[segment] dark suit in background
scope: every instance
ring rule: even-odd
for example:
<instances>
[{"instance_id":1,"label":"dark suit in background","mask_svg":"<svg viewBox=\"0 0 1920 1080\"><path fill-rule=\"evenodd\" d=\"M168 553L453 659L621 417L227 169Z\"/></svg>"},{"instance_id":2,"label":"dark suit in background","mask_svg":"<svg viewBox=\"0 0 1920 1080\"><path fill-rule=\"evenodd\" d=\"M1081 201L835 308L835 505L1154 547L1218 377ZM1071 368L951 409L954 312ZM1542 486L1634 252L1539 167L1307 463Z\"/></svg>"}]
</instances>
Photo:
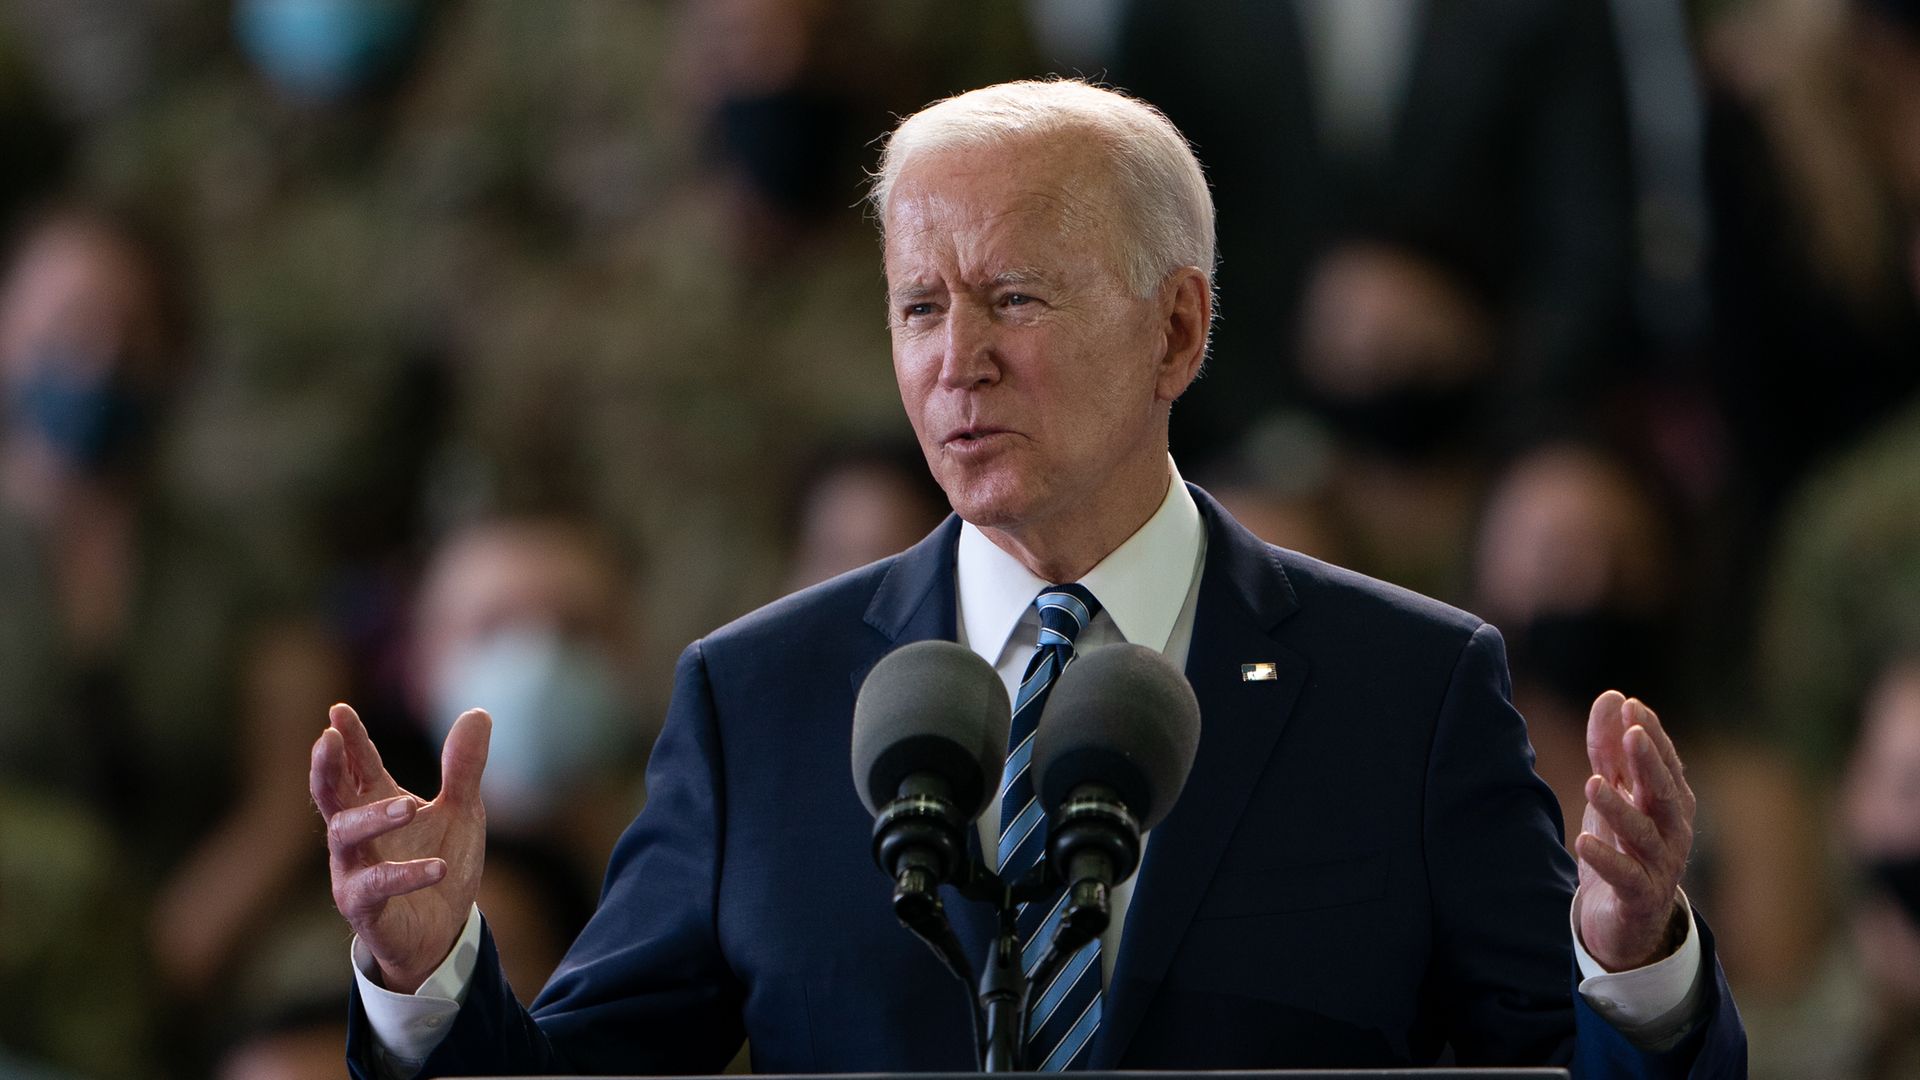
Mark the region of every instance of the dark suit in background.
<instances>
[{"instance_id":1,"label":"dark suit in background","mask_svg":"<svg viewBox=\"0 0 1920 1080\"><path fill-rule=\"evenodd\" d=\"M1745 1038L1716 963L1707 984L1709 1021L1666 1055L1640 1054L1574 995L1567 909L1575 878L1552 797L1533 773L1522 721L1509 705L1502 644L1490 626L1436 602L1260 543L1196 488L1209 540L1187 671L1203 710L1201 750L1183 797L1150 841L1090 1062L1097 1069L1407 1065L1427 1064L1449 1043L1462 1063L1570 1061L1591 1075L1745 1075ZM902 643L956 636L955 517L911 551L775 603L706 637L682 655L671 712L649 771L650 803L615 851L599 911L528 1015L512 998L488 939L465 1006L422 1075L560 1072L713 1072L749 1037L757 1072L848 1072L974 1068L966 990L894 920L848 769L854 693L875 662ZM955 897L948 905L972 956L983 954L991 916ZM356 1076L371 1076L371 1036L356 999L350 1057ZM1241 663L1274 662L1278 680L1243 682Z\"/></svg>"},{"instance_id":2,"label":"dark suit in background","mask_svg":"<svg viewBox=\"0 0 1920 1080\"><path fill-rule=\"evenodd\" d=\"M1207 5L1204 18L1179 0L1133 0L1111 79L1161 108L1193 142L1215 188L1221 263L1216 281L1225 297L1206 376L1183 397L1173 446L1184 462L1225 449L1265 412L1303 403L1295 361L1297 307L1313 266L1330 247L1349 240L1383 241L1433 259L1476 286L1503 326L1499 375L1490 389L1508 409L1492 410L1494 420L1533 419L1578 403L1597 384L1615 375L1631 314L1629 287L1635 250L1627 126L1619 59L1605 0L1417 0L1405 78L1386 143L1363 154L1340 148L1325 130L1300 0L1225 0Z\"/></svg>"}]
</instances>

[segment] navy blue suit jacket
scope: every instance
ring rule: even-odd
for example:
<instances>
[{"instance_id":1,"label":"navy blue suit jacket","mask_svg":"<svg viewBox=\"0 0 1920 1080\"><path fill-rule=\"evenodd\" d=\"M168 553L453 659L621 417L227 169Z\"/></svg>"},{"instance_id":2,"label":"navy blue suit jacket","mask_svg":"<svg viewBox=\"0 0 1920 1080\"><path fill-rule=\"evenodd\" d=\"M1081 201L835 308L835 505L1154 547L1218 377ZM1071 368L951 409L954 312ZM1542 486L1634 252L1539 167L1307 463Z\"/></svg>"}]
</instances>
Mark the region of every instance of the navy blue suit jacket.
<instances>
[{"instance_id":1,"label":"navy blue suit jacket","mask_svg":"<svg viewBox=\"0 0 1920 1080\"><path fill-rule=\"evenodd\" d=\"M1427 1065L1449 1047L1460 1064L1573 1063L1581 1075L1745 1076L1745 1037L1716 963L1708 989L1711 1019L1668 1054L1641 1054L1576 998L1567 918L1575 878L1552 795L1534 775L1523 722L1510 706L1502 642L1481 620L1419 596L1261 543L1195 488L1210 537L1187 670L1203 712L1199 753L1183 797L1150 839L1090 1060L1099 1069ZM774 603L693 644L682 656L668 719L648 771L650 800L613 855L599 910L528 1014L514 1002L488 940L466 1003L423 1074L717 1072L747 1035L758 1072L863 1072L973 1069L968 993L893 917L849 770L849 726L856 689L879 658L908 641L956 636L955 518L908 552ZM972 956L984 955L990 914L954 896L948 907ZM357 1075L368 1076L370 1036L356 999L349 1055ZM1242 663L1273 662L1277 680L1243 682Z\"/></svg>"}]
</instances>

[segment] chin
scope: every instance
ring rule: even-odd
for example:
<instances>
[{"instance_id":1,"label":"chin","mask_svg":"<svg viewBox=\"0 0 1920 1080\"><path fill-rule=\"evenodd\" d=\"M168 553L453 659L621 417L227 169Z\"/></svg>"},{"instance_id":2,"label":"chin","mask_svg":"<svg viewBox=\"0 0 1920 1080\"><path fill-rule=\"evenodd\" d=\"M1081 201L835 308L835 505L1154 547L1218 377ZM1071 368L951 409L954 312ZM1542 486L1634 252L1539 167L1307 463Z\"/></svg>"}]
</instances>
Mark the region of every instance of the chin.
<instances>
[{"instance_id":1,"label":"chin","mask_svg":"<svg viewBox=\"0 0 1920 1080\"><path fill-rule=\"evenodd\" d=\"M990 477L941 477L942 486L953 508L964 520L980 528L1007 529L1015 527L1030 516L1035 499L1029 487L1011 478Z\"/></svg>"}]
</instances>

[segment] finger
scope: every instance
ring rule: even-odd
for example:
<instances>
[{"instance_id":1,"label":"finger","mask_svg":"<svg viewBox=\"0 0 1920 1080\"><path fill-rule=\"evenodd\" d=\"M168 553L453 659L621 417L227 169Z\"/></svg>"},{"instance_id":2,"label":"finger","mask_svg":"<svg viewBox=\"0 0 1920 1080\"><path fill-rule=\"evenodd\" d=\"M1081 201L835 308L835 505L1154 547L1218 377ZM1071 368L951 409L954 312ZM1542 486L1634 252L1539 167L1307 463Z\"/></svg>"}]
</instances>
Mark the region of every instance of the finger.
<instances>
[{"instance_id":1,"label":"finger","mask_svg":"<svg viewBox=\"0 0 1920 1080\"><path fill-rule=\"evenodd\" d=\"M453 806L479 806L480 782L488 757L492 719L483 709L470 709L458 718L449 732L442 750L442 782L439 799Z\"/></svg>"},{"instance_id":2,"label":"finger","mask_svg":"<svg viewBox=\"0 0 1920 1080\"><path fill-rule=\"evenodd\" d=\"M1619 846L1643 864L1659 865L1665 862L1662 836L1651 817L1633 805L1615 786L1597 775L1589 778L1585 790L1589 805L1609 828Z\"/></svg>"},{"instance_id":3,"label":"finger","mask_svg":"<svg viewBox=\"0 0 1920 1080\"><path fill-rule=\"evenodd\" d=\"M1663 761L1674 780L1682 806L1689 821L1693 818L1696 807L1695 797L1686 779L1684 766L1677 752L1677 748L1654 711L1639 699L1629 699L1628 706L1632 711L1629 722L1636 723L1645 728L1652 739Z\"/></svg>"},{"instance_id":4,"label":"finger","mask_svg":"<svg viewBox=\"0 0 1920 1080\"><path fill-rule=\"evenodd\" d=\"M347 760L352 770L357 793L378 798L390 797L399 790L386 772L381 758L366 728L354 709L345 703L334 704L329 711L330 725L341 733L347 753Z\"/></svg>"},{"instance_id":5,"label":"finger","mask_svg":"<svg viewBox=\"0 0 1920 1080\"><path fill-rule=\"evenodd\" d=\"M371 840L400 828L413 821L417 808L411 796L404 795L337 812L327 819L329 847L337 854L344 854Z\"/></svg>"},{"instance_id":6,"label":"finger","mask_svg":"<svg viewBox=\"0 0 1920 1080\"><path fill-rule=\"evenodd\" d=\"M1575 851L1581 862L1622 896L1637 904L1646 904L1653 897L1654 887L1641 864L1589 833L1581 833L1575 840Z\"/></svg>"},{"instance_id":7,"label":"finger","mask_svg":"<svg viewBox=\"0 0 1920 1080\"><path fill-rule=\"evenodd\" d=\"M1583 811L1581 827L1583 831L1591 833L1599 837L1609 845L1617 842L1613 831L1600 814L1591 797L1587 797Z\"/></svg>"},{"instance_id":8,"label":"finger","mask_svg":"<svg viewBox=\"0 0 1920 1080\"><path fill-rule=\"evenodd\" d=\"M367 866L346 876L339 899L341 913L351 920L372 916L387 901L435 885L445 877L448 865L439 857L401 862L382 862Z\"/></svg>"},{"instance_id":9,"label":"finger","mask_svg":"<svg viewBox=\"0 0 1920 1080\"><path fill-rule=\"evenodd\" d=\"M1688 826L1683 818L1676 782L1646 729L1637 724L1628 730L1625 740L1630 777L1634 793L1633 804L1657 825L1662 832L1673 833Z\"/></svg>"},{"instance_id":10,"label":"finger","mask_svg":"<svg viewBox=\"0 0 1920 1080\"><path fill-rule=\"evenodd\" d=\"M349 774L343 740L338 730L330 727L323 731L316 741L311 755L310 772L310 792L324 820L344 809L362 803Z\"/></svg>"},{"instance_id":11,"label":"finger","mask_svg":"<svg viewBox=\"0 0 1920 1080\"><path fill-rule=\"evenodd\" d=\"M1625 730L1623 711L1627 699L1617 691L1609 690L1598 696L1591 707L1587 727L1586 740L1591 770L1617 783L1624 777L1624 764L1622 760L1620 740Z\"/></svg>"}]
</instances>

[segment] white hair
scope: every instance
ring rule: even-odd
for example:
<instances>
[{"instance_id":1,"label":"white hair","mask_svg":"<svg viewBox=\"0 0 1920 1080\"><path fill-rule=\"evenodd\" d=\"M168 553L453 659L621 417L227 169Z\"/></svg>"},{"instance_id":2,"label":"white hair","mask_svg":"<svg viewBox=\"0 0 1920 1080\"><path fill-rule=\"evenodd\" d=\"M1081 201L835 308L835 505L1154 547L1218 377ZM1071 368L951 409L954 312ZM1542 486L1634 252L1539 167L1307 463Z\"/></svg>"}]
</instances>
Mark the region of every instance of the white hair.
<instances>
[{"instance_id":1,"label":"white hair","mask_svg":"<svg viewBox=\"0 0 1920 1080\"><path fill-rule=\"evenodd\" d=\"M1174 270L1192 265L1212 279L1215 256L1213 201L1201 166L1184 136L1158 109L1133 97L1077 79L1010 82L978 89L937 102L904 119L887 138L867 196L884 233L889 196L896 180L914 156L954 149L983 149L1012 139L1074 134L1092 136L1103 148L1120 201L1112 220L1131 226L1117 229L1126 284L1139 296L1150 296Z\"/></svg>"}]
</instances>

